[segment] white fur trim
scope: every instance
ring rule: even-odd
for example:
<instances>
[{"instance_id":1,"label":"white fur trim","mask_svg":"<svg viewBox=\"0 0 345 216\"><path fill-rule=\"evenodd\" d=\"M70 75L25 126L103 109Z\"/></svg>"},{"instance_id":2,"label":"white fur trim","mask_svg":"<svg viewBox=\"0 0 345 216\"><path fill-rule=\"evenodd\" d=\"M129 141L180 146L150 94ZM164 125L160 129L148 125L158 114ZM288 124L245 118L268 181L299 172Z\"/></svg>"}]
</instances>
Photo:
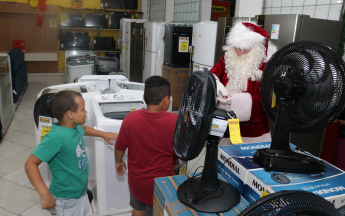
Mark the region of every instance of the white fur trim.
<instances>
[{"instance_id":1,"label":"white fur trim","mask_svg":"<svg viewBox=\"0 0 345 216\"><path fill-rule=\"evenodd\" d=\"M270 131L267 133L262 135L258 137L241 137L243 142L243 144L255 143L264 142L268 142L272 140ZM229 138L224 138L220 140L219 146L232 145L232 144Z\"/></svg>"},{"instance_id":2,"label":"white fur trim","mask_svg":"<svg viewBox=\"0 0 345 216\"><path fill-rule=\"evenodd\" d=\"M242 24L242 22L237 22L232 28L226 39L226 44L229 45L233 46L240 49L245 50L251 49L254 45L259 43L264 45L265 44L265 40L266 38L260 34L253 31L249 28Z\"/></svg>"},{"instance_id":3,"label":"white fur trim","mask_svg":"<svg viewBox=\"0 0 345 216\"><path fill-rule=\"evenodd\" d=\"M272 56L277 50L277 48L270 40L268 43L267 54L266 58L264 60L265 63L269 61L269 60Z\"/></svg>"},{"instance_id":4,"label":"white fur trim","mask_svg":"<svg viewBox=\"0 0 345 216\"><path fill-rule=\"evenodd\" d=\"M232 95L231 93L232 100L231 109L233 110L240 122L249 121L251 116L252 106L252 98L250 93L233 93Z\"/></svg>"}]
</instances>

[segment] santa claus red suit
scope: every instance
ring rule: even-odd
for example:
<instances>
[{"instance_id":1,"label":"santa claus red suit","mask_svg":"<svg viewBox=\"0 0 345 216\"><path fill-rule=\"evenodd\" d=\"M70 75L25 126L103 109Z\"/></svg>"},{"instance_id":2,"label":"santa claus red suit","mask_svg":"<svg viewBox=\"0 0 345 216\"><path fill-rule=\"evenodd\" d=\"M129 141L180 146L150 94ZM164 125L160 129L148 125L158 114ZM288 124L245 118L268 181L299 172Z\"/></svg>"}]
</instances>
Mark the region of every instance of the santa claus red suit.
<instances>
[{"instance_id":1,"label":"santa claus red suit","mask_svg":"<svg viewBox=\"0 0 345 216\"><path fill-rule=\"evenodd\" d=\"M238 22L232 28L226 39L226 44L223 48L225 54L215 66L211 70L217 80L225 86L226 92L218 93L217 97L219 101L219 107L230 111L234 111L240 121L240 127L242 139L244 143L251 143L256 142L271 141L270 131L268 117L263 108L260 96L260 82L263 71L269 58L277 49L269 41L269 36L265 30L252 23L242 22ZM219 145L227 144L224 142Z\"/></svg>"}]
</instances>

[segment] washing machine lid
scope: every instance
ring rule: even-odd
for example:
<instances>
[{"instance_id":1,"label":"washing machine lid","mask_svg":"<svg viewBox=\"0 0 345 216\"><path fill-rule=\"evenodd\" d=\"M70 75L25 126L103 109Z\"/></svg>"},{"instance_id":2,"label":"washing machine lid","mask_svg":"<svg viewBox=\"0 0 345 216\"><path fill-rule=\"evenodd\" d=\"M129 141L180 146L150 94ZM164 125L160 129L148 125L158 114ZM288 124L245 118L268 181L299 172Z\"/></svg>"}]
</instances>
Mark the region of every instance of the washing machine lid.
<instances>
[{"instance_id":1,"label":"washing machine lid","mask_svg":"<svg viewBox=\"0 0 345 216\"><path fill-rule=\"evenodd\" d=\"M123 120L130 112L144 108L146 108L146 105L142 98L142 94L104 94L106 95L101 95L97 96L98 104L101 112L104 117L116 120Z\"/></svg>"},{"instance_id":2,"label":"washing machine lid","mask_svg":"<svg viewBox=\"0 0 345 216\"><path fill-rule=\"evenodd\" d=\"M93 52L89 51L81 50L67 50L69 51L65 51L65 59L67 60L68 57L75 56L96 56Z\"/></svg>"},{"instance_id":3,"label":"washing machine lid","mask_svg":"<svg viewBox=\"0 0 345 216\"><path fill-rule=\"evenodd\" d=\"M41 91L38 95L39 98L42 94L43 95L51 93L56 93L65 90L70 90L75 91L81 93L92 93L100 92L100 87L98 83L99 82L95 82L89 81L91 82L82 82L65 84L52 86L46 88Z\"/></svg>"},{"instance_id":4,"label":"washing machine lid","mask_svg":"<svg viewBox=\"0 0 345 216\"><path fill-rule=\"evenodd\" d=\"M125 90L133 90L142 91L143 94L145 88L145 84L136 82L120 81L111 81L110 84L110 88L114 90L116 93L120 93L120 91Z\"/></svg>"}]
</instances>

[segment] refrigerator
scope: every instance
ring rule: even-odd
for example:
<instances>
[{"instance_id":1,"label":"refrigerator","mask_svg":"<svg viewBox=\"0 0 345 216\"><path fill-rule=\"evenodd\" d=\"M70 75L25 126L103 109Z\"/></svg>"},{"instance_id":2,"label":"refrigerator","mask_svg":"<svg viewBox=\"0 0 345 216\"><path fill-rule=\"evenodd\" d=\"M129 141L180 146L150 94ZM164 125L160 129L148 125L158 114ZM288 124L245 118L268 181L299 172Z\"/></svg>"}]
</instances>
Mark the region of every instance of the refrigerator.
<instances>
[{"instance_id":1,"label":"refrigerator","mask_svg":"<svg viewBox=\"0 0 345 216\"><path fill-rule=\"evenodd\" d=\"M286 15L257 15L256 18L260 27L264 28L271 37L271 42L278 47L278 49L290 43L305 40L311 40L320 42L330 47L337 52L339 44L342 27L342 21L337 21L320 19L312 18L308 15L298 14L288 14Z\"/></svg>"},{"instance_id":2,"label":"refrigerator","mask_svg":"<svg viewBox=\"0 0 345 216\"><path fill-rule=\"evenodd\" d=\"M179 67L189 67L190 59L190 49L189 49L192 44L192 33L193 27L189 26L173 24L167 24L165 28L165 37L164 35L165 40L164 57L164 64L172 68Z\"/></svg>"},{"instance_id":3,"label":"refrigerator","mask_svg":"<svg viewBox=\"0 0 345 216\"><path fill-rule=\"evenodd\" d=\"M215 62L215 52L217 32L217 22L213 21L206 21L193 24L193 37L192 44L194 51L192 58L193 64L193 70L201 69L206 68L210 70L217 62Z\"/></svg>"},{"instance_id":4,"label":"refrigerator","mask_svg":"<svg viewBox=\"0 0 345 216\"><path fill-rule=\"evenodd\" d=\"M162 76L162 66L164 63L164 41L163 41L165 30L165 23L153 22L144 22L144 35L145 39L144 43L144 64L143 68L142 81L145 82L148 77L155 75Z\"/></svg>"},{"instance_id":5,"label":"refrigerator","mask_svg":"<svg viewBox=\"0 0 345 216\"><path fill-rule=\"evenodd\" d=\"M216 63L220 60L224 53L222 48L226 43L225 44L226 37L230 31L232 26L237 22L241 21L244 22L250 22L257 23L256 19L258 18L254 17L220 17L219 19L218 17L217 30L216 44L215 59L215 63Z\"/></svg>"},{"instance_id":6,"label":"refrigerator","mask_svg":"<svg viewBox=\"0 0 345 216\"><path fill-rule=\"evenodd\" d=\"M288 15L259 15L255 17L258 19L258 25L265 29L271 38L271 42L276 45L278 49L290 43L305 40L311 40L320 42L330 47L337 52L339 44L342 28L342 21L335 21L312 18L308 15L296 14ZM323 145L326 145L328 140L324 139L326 130L326 127L315 132L299 134L295 133L291 133L290 142L295 145L311 153L316 156L320 156ZM273 134L275 125L271 119L270 122L271 134Z\"/></svg>"},{"instance_id":7,"label":"refrigerator","mask_svg":"<svg viewBox=\"0 0 345 216\"><path fill-rule=\"evenodd\" d=\"M132 21L132 19L126 18L122 18L120 21L120 31L119 38L120 54L120 70L124 71L125 72L125 65L126 47L126 43L128 39L126 41L126 33L127 29L125 28L129 25L124 24L131 21ZM128 76L129 74L126 71L126 73Z\"/></svg>"},{"instance_id":8,"label":"refrigerator","mask_svg":"<svg viewBox=\"0 0 345 216\"><path fill-rule=\"evenodd\" d=\"M132 22L131 25L131 31L130 52L130 66L129 64L130 72L130 78L129 80L133 82L137 82L141 83L142 81L143 66L144 44L144 23L143 21L140 21L136 22Z\"/></svg>"}]
</instances>

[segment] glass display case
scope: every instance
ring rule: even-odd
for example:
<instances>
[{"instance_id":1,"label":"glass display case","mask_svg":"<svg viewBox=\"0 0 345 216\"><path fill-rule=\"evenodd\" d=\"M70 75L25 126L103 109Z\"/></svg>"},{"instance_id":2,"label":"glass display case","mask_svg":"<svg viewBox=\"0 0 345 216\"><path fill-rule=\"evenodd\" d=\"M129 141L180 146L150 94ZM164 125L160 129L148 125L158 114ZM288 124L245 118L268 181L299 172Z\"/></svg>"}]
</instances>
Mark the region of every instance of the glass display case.
<instances>
[{"instance_id":1,"label":"glass display case","mask_svg":"<svg viewBox=\"0 0 345 216\"><path fill-rule=\"evenodd\" d=\"M2 130L1 132L3 136L4 134L9 126L9 125L14 114L13 96L12 91L11 72L10 57L6 54L1 54L0 52L0 118L2 126Z\"/></svg>"}]
</instances>

